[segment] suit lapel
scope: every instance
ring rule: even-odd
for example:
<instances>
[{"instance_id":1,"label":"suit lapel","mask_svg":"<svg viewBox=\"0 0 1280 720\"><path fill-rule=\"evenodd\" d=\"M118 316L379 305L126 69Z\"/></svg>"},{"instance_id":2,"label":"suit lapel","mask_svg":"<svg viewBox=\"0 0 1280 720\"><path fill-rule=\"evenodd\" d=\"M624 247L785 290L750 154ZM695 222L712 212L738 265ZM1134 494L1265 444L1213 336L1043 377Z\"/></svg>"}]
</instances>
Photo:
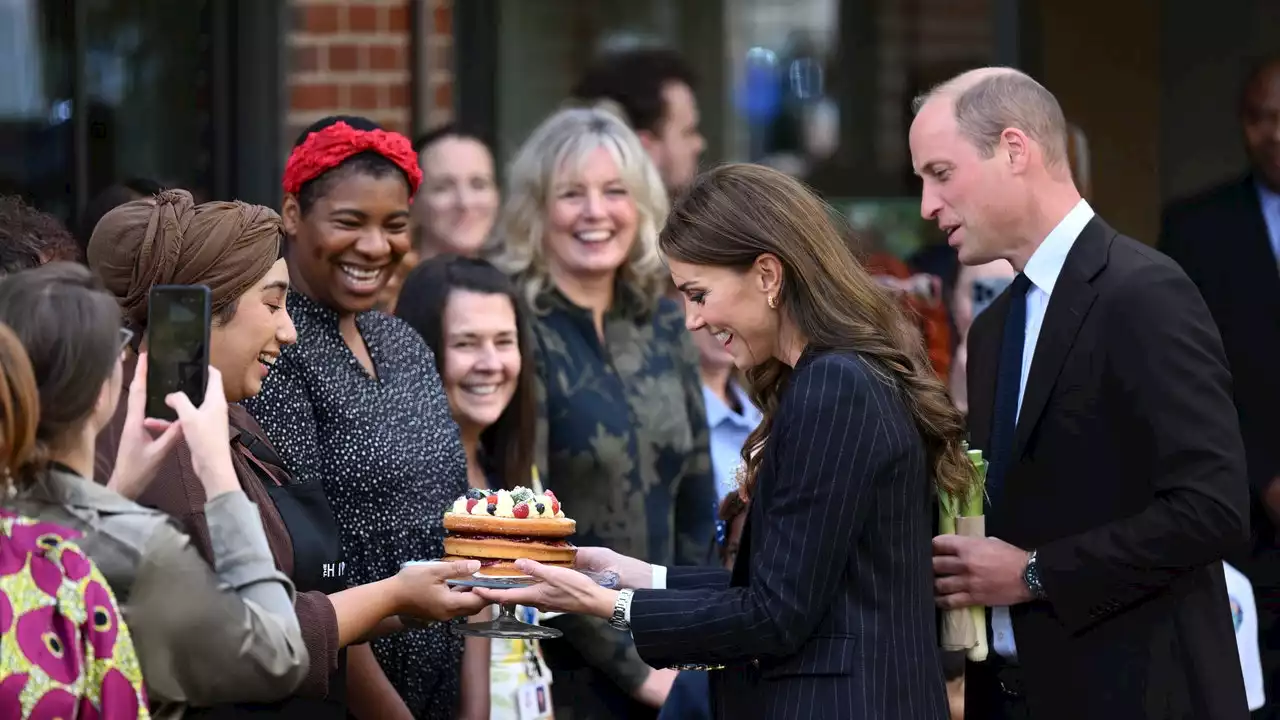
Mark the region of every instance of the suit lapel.
<instances>
[{"instance_id":1,"label":"suit lapel","mask_svg":"<svg viewBox=\"0 0 1280 720\"><path fill-rule=\"evenodd\" d=\"M1044 409L1065 360L1074 343L1078 333L1096 298L1096 292L1089 283L1105 265L1110 244L1116 233L1096 215L1085 227L1073 245L1056 282L1039 332L1019 415L1014 446L1014 460L1020 458L1031 433Z\"/></svg>"},{"instance_id":2,"label":"suit lapel","mask_svg":"<svg viewBox=\"0 0 1280 720\"><path fill-rule=\"evenodd\" d=\"M1272 246L1270 234L1253 177L1248 177L1239 187L1237 199L1241 207L1238 214L1244 224L1241 232L1230 238L1240 245L1238 267L1243 275L1256 277L1258 297L1280 297L1280 262Z\"/></svg>"}]
</instances>

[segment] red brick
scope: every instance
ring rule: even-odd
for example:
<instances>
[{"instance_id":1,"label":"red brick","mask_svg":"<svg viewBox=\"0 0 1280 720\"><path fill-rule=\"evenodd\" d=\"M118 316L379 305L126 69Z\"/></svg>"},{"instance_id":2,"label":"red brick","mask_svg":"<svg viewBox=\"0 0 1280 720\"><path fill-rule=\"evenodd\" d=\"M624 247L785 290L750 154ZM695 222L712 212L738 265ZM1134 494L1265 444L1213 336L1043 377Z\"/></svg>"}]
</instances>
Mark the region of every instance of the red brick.
<instances>
[{"instance_id":1,"label":"red brick","mask_svg":"<svg viewBox=\"0 0 1280 720\"><path fill-rule=\"evenodd\" d=\"M389 86L389 106L395 108L406 108L410 107L410 86L405 83L397 83Z\"/></svg>"},{"instance_id":2,"label":"red brick","mask_svg":"<svg viewBox=\"0 0 1280 720\"><path fill-rule=\"evenodd\" d=\"M388 9L388 14L386 30L393 33L401 33L408 32L410 28L409 15L409 10L407 6L396 6Z\"/></svg>"},{"instance_id":3,"label":"red brick","mask_svg":"<svg viewBox=\"0 0 1280 720\"><path fill-rule=\"evenodd\" d=\"M379 85L367 83L352 84L349 88L349 104L352 109L359 110L374 110L379 108L378 96L379 94Z\"/></svg>"},{"instance_id":4,"label":"red brick","mask_svg":"<svg viewBox=\"0 0 1280 720\"><path fill-rule=\"evenodd\" d=\"M313 5L299 8L301 16L297 26L307 32L319 34L330 34L340 31L339 6Z\"/></svg>"},{"instance_id":5,"label":"red brick","mask_svg":"<svg viewBox=\"0 0 1280 720\"><path fill-rule=\"evenodd\" d=\"M398 70L405 69L406 63L403 51L399 46L369 46L369 58L367 70Z\"/></svg>"},{"instance_id":6,"label":"red brick","mask_svg":"<svg viewBox=\"0 0 1280 720\"><path fill-rule=\"evenodd\" d=\"M434 32L438 34L450 34L452 30L452 11L449 6L441 4L437 6L433 14L434 24Z\"/></svg>"},{"instance_id":7,"label":"red brick","mask_svg":"<svg viewBox=\"0 0 1280 720\"><path fill-rule=\"evenodd\" d=\"M303 84L295 85L291 88L290 109L295 110L325 110L337 107L339 100L339 87L332 83L319 83L317 84Z\"/></svg>"},{"instance_id":8,"label":"red brick","mask_svg":"<svg viewBox=\"0 0 1280 720\"><path fill-rule=\"evenodd\" d=\"M312 72L325 69L322 65L321 48L317 47L296 47L293 52L293 57L291 70L295 72Z\"/></svg>"},{"instance_id":9,"label":"red brick","mask_svg":"<svg viewBox=\"0 0 1280 720\"><path fill-rule=\"evenodd\" d=\"M360 50L358 46L350 44L336 44L328 47L328 69L334 71L352 71L361 70Z\"/></svg>"},{"instance_id":10,"label":"red brick","mask_svg":"<svg viewBox=\"0 0 1280 720\"><path fill-rule=\"evenodd\" d=\"M379 17L385 15L385 9L374 6L353 3L348 6L348 30L354 32L377 32L380 28Z\"/></svg>"},{"instance_id":11,"label":"red brick","mask_svg":"<svg viewBox=\"0 0 1280 720\"><path fill-rule=\"evenodd\" d=\"M452 108L452 82L447 83L442 83L436 86L433 91L433 108L438 109L448 109Z\"/></svg>"}]
</instances>

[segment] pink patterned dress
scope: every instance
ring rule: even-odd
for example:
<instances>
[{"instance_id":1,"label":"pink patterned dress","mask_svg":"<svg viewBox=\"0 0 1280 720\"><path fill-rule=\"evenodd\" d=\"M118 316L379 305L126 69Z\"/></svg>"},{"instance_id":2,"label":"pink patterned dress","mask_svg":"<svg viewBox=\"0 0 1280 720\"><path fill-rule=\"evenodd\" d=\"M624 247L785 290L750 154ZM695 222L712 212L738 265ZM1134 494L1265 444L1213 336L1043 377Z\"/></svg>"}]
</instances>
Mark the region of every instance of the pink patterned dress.
<instances>
[{"instance_id":1,"label":"pink patterned dress","mask_svg":"<svg viewBox=\"0 0 1280 720\"><path fill-rule=\"evenodd\" d=\"M0 718L45 719L91 719L149 718L141 671L129 633L106 580L73 541L79 533L51 524L34 521L0 509Z\"/></svg>"}]
</instances>

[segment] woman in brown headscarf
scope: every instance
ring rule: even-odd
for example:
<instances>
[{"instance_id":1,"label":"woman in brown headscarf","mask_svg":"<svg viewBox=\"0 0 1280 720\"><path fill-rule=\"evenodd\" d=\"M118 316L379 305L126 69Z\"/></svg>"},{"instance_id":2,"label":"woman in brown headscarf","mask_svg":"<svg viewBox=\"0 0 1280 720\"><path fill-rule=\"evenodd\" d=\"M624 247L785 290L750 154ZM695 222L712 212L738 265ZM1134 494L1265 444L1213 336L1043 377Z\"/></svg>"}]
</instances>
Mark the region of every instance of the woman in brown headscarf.
<instances>
[{"instance_id":1,"label":"woman in brown headscarf","mask_svg":"<svg viewBox=\"0 0 1280 720\"><path fill-rule=\"evenodd\" d=\"M198 284L210 287L214 322L211 333L210 364L220 370L229 411L233 465L242 490L258 505L276 566L292 579L298 591L295 608L311 659L311 672L297 695L272 706L221 708L224 713L320 718L345 716L346 658L342 648L375 634L381 620L401 613L437 620L475 612L483 605L444 586L450 568L411 567L384 581L346 589L337 527L320 483L296 483L254 420L235 403L256 395L284 346L294 343L297 336L285 305L290 273L281 252L282 229L279 216L268 208L237 202L214 202L196 205L186 191L166 191L153 198L128 203L108 213L97 225L88 248L88 261L117 299L129 326L143 339L147 326L147 297L151 286L163 284ZM204 493L182 446L147 488L118 489L182 520L205 559L212 559ZM98 481L111 477L123 425L119 412L115 423L98 437ZM351 655L351 662L375 662L366 647Z\"/></svg>"}]
</instances>

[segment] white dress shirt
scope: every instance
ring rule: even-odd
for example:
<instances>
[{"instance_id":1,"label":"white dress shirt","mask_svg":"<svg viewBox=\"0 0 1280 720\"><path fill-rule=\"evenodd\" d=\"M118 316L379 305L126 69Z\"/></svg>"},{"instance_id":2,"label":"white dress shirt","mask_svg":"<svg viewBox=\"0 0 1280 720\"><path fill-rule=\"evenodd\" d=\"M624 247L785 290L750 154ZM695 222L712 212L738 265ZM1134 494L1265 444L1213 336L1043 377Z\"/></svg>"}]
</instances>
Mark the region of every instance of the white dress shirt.
<instances>
[{"instance_id":1,"label":"white dress shirt","mask_svg":"<svg viewBox=\"0 0 1280 720\"><path fill-rule=\"evenodd\" d=\"M1039 335L1054 287L1065 263L1067 256L1078 236L1096 213L1083 198L1047 236L1028 261L1023 271L1031 284L1026 296L1026 324L1018 400L1018 417L1020 411ZM994 651L1005 658L1016 661L1016 646L1007 607L992 607L992 634Z\"/></svg>"}]
</instances>

